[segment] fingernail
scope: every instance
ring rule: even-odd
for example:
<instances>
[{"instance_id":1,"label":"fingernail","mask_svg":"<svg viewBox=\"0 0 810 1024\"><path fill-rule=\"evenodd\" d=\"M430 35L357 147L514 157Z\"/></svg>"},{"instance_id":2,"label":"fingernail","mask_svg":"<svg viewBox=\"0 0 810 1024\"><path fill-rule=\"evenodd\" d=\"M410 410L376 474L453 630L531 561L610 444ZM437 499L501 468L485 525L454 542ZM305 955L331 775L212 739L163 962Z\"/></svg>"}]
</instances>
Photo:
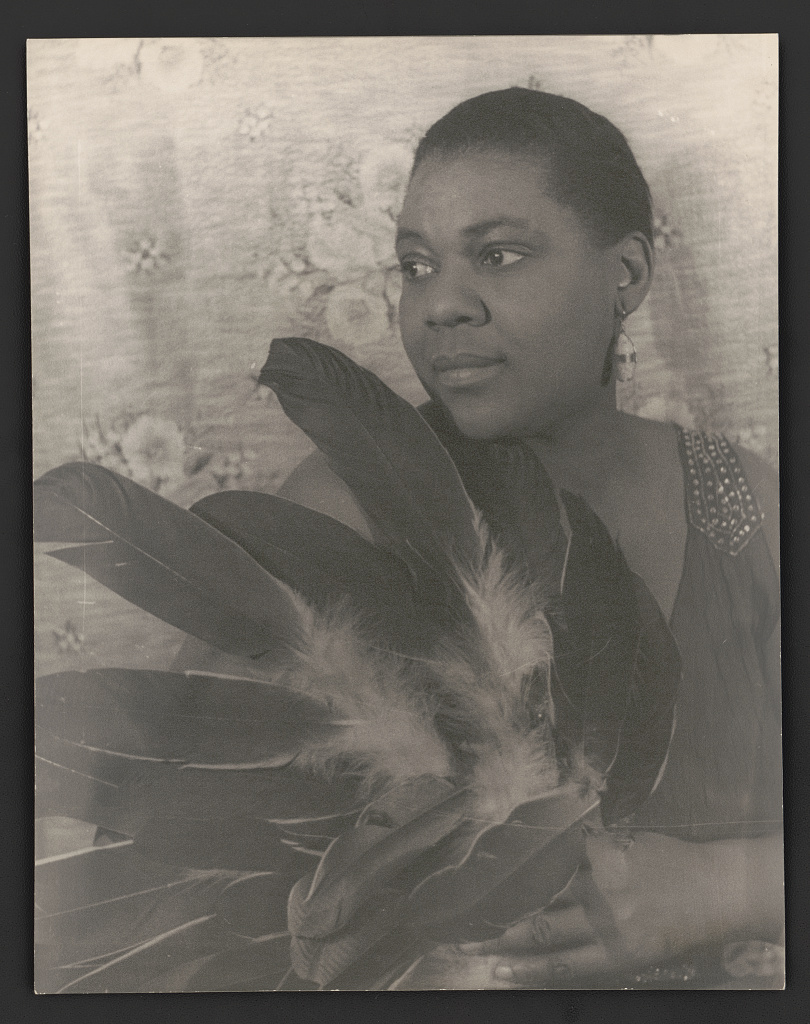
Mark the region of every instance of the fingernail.
<instances>
[{"instance_id":1,"label":"fingernail","mask_svg":"<svg viewBox=\"0 0 810 1024\"><path fill-rule=\"evenodd\" d=\"M474 942L459 943L456 948L462 953L477 953L479 944Z\"/></svg>"},{"instance_id":2,"label":"fingernail","mask_svg":"<svg viewBox=\"0 0 810 1024\"><path fill-rule=\"evenodd\" d=\"M514 980L514 974L513 969L505 965L499 965L495 968L494 975L499 980L509 981Z\"/></svg>"}]
</instances>

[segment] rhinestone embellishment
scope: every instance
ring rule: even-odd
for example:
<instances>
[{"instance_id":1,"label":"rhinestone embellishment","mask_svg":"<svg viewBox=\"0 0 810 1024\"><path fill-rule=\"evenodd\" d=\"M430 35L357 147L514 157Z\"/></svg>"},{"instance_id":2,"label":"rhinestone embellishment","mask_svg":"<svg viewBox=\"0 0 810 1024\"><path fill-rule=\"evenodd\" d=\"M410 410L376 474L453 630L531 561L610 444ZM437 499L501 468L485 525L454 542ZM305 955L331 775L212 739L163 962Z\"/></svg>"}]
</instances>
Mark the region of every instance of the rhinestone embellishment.
<instances>
[{"instance_id":1,"label":"rhinestone embellishment","mask_svg":"<svg viewBox=\"0 0 810 1024\"><path fill-rule=\"evenodd\" d=\"M687 504L690 523L707 536L716 548L733 556L739 553L760 528L762 521L762 514L736 455L724 436L682 429L680 433L681 450L687 473Z\"/></svg>"}]
</instances>

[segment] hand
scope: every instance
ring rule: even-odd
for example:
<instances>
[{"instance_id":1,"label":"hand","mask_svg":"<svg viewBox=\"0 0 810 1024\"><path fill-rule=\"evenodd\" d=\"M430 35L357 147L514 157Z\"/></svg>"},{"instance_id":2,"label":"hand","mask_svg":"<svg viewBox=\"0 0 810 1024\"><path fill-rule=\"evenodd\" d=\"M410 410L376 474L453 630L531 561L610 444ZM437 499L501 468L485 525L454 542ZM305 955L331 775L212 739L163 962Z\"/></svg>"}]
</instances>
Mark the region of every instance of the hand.
<instances>
[{"instance_id":1,"label":"hand","mask_svg":"<svg viewBox=\"0 0 810 1024\"><path fill-rule=\"evenodd\" d=\"M590 979L623 978L631 984L633 975L658 963L685 956L691 951L749 938L778 940L781 924L781 837L772 836L757 839L694 843L642 831L623 844L610 833L601 832L588 837L588 863L579 871L565 893L541 913L514 926L497 940L460 946L460 952L478 961L474 969L464 969L463 957L456 960L459 977L489 975L489 987L571 988Z\"/></svg>"}]
</instances>

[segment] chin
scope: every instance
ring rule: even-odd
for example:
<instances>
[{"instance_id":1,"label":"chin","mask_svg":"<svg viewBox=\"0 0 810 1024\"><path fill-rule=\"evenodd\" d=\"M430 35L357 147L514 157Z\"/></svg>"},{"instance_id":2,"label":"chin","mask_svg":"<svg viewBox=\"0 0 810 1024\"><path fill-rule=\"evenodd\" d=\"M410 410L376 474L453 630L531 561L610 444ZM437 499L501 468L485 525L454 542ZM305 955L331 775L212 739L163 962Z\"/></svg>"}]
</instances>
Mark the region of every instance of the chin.
<instances>
[{"instance_id":1,"label":"chin","mask_svg":"<svg viewBox=\"0 0 810 1024\"><path fill-rule=\"evenodd\" d=\"M520 436L521 432L510 418L504 415L501 408L488 408L480 403L443 402L444 407L461 433L472 440L491 441L507 437Z\"/></svg>"}]
</instances>

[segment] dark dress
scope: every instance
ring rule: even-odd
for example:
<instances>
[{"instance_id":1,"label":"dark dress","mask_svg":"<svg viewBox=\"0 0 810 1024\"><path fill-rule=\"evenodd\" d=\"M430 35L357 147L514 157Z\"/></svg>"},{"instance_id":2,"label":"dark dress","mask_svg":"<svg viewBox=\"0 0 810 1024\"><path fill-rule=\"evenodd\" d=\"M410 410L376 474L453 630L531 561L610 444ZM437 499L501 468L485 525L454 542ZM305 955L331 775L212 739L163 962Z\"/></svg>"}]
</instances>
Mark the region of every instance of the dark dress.
<instances>
[{"instance_id":1,"label":"dark dress","mask_svg":"<svg viewBox=\"0 0 810 1024\"><path fill-rule=\"evenodd\" d=\"M723 437L679 429L679 448L684 474L688 530L681 578L669 625L681 653L683 676L677 699L675 729L666 765L657 789L627 823L664 832L683 839L704 840L760 835L782 828L781 704L778 670L766 664L765 650L780 615L778 577L761 528L763 516L750 490L736 453ZM477 467L486 459L485 443L463 439L441 407L429 402L419 409L453 456L470 493L475 495Z\"/></svg>"},{"instance_id":2,"label":"dark dress","mask_svg":"<svg viewBox=\"0 0 810 1024\"><path fill-rule=\"evenodd\" d=\"M625 824L695 841L752 837L780 831L782 822L781 696L778 666L767 664L766 650L781 613L778 576L761 528L762 516L733 448L720 436L679 429L679 450L684 473L688 528L681 578L669 624L682 658L682 679L676 703L676 722L669 755L657 789ZM607 982L604 977L582 983L585 988L780 988L784 975L767 960L771 944L751 941L701 949L686 961L678 960ZM432 402L420 410L451 452L463 456L457 463L462 476L475 472L475 453ZM413 987L447 986L439 964L437 976ZM727 967L728 958L739 963Z\"/></svg>"},{"instance_id":3,"label":"dark dress","mask_svg":"<svg viewBox=\"0 0 810 1024\"><path fill-rule=\"evenodd\" d=\"M780 616L778 577L761 528L762 518L733 449L723 438L681 430L680 451L684 469L689 523L682 576L669 624L682 656L683 679L678 697L676 727L665 771L656 791L634 817L633 824L652 826L683 839L709 839L764 834L781 828L782 790L780 685L775 671L766 664L765 649Z\"/></svg>"}]
</instances>

